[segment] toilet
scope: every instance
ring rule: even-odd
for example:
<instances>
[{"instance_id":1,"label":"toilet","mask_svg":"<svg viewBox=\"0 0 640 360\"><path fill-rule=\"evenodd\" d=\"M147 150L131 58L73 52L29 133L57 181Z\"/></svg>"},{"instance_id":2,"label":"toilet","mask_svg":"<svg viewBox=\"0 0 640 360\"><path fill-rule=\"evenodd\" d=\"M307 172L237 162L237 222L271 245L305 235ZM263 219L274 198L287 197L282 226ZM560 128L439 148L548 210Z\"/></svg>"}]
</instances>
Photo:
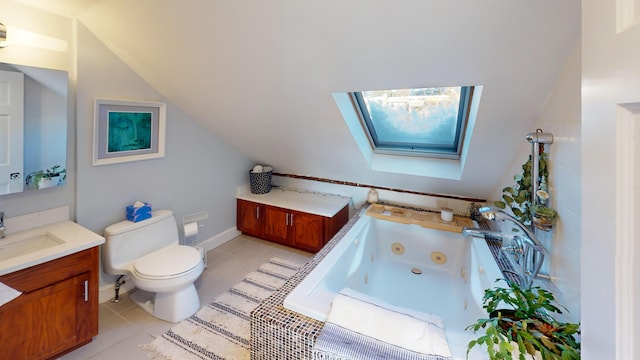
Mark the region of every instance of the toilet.
<instances>
[{"instance_id":1,"label":"toilet","mask_svg":"<svg viewBox=\"0 0 640 360\"><path fill-rule=\"evenodd\" d=\"M191 316L200 308L199 298L194 283L203 272L204 264L200 252L193 247L180 245L176 220L174 214L168 210L155 210L149 219L138 222L123 221L109 226L104 230L105 242L102 251L103 266L105 273L112 275L128 275L138 290L132 293L130 298L147 312L160 319L175 323Z\"/></svg>"}]
</instances>

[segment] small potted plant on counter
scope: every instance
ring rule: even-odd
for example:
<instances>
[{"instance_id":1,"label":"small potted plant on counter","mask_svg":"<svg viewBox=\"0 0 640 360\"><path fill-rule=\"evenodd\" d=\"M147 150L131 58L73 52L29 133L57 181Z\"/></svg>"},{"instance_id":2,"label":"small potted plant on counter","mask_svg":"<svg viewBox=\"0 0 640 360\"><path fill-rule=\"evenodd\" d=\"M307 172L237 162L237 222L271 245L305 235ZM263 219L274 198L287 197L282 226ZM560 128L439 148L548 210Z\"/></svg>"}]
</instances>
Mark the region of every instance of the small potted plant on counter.
<instances>
[{"instance_id":1,"label":"small potted plant on counter","mask_svg":"<svg viewBox=\"0 0 640 360\"><path fill-rule=\"evenodd\" d=\"M61 184L66 178L66 169L61 169L61 165L55 165L49 169L34 171L27 175L26 182L28 188L38 189L42 189L57 186Z\"/></svg>"},{"instance_id":2,"label":"small potted plant on counter","mask_svg":"<svg viewBox=\"0 0 640 360\"><path fill-rule=\"evenodd\" d=\"M555 319L553 314L562 314L552 292L536 287L525 289L513 282L507 281L507 287L497 287L485 290L483 305L490 317L478 319L474 324L469 325L466 329L477 332L483 328L484 334L468 343L467 356L474 346L485 346L491 359L517 359L521 360L532 359L580 359L580 344L576 337L580 332L580 324L562 322Z\"/></svg>"}]
</instances>

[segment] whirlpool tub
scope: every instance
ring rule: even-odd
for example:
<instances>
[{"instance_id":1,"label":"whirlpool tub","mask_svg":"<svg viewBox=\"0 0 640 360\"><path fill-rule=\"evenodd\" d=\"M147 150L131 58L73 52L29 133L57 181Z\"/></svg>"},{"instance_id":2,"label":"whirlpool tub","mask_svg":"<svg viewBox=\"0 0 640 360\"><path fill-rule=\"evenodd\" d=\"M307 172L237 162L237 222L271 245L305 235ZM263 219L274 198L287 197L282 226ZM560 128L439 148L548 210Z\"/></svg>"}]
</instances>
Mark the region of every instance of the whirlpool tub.
<instances>
[{"instance_id":1,"label":"whirlpool tub","mask_svg":"<svg viewBox=\"0 0 640 360\"><path fill-rule=\"evenodd\" d=\"M478 318L487 316L481 304L484 289L495 286L495 280L503 276L483 238L467 237L457 233L427 228L412 224L403 224L363 215L309 274L284 300L284 307L320 321L325 321L333 299L338 292L347 287L395 305L438 315L443 318L451 351L455 359L464 359L468 341L477 336L464 329ZM483 358L482 354L471 354L470 358Z\"/></svg>"}]
</instances>

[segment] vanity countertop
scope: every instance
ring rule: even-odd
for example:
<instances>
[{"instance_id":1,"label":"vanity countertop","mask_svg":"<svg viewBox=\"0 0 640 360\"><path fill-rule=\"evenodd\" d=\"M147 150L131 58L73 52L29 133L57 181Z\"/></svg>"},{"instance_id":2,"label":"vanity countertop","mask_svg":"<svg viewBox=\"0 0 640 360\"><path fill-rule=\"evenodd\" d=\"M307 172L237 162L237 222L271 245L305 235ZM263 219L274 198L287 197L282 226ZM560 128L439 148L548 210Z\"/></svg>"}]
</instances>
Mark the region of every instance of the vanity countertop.
<instances>
[{"instance_id":1,"label":"vanity countertop","mask_svg":"<svg viewBox=\"0 0 640 360\"><path fill-rule=\"evenodd\" d=\"M29 252L25 254L0 260L0 275L4 275L68 255L96 246L102 245L105 241L104 237L91 231L76 223L69 220L61 221L24 230L10 234L5 238L0 240L0 249L14 243L42 235L46 234L51 237L59 239L64 242L53 246Z\"/></svg>"},{"instance_id":2,"label":"vanity countertop","mask_svg":"<svg viewBox=\"0 0 640 360\"><path fill-rule=\"evenodd\" d=\"M351 197L315 192L309 192L302 190L286 188L272 188L270 192L263 194L244 193L236 196L239 199L279 207L327 217L332 217L351 201Z\"/></svg>"}]
</instances>

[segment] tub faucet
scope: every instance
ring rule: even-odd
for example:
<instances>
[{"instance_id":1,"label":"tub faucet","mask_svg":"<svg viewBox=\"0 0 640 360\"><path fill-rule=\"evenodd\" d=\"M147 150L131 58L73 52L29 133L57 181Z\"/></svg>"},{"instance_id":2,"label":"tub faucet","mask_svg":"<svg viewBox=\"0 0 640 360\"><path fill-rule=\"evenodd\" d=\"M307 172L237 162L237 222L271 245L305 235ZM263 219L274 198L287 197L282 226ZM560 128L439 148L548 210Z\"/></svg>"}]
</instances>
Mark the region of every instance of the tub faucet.
<instances>
[{"instance_id":1,"label":"tub faucet","mask_svg":"<svg viewBox=\"0 0 640 360\"><path fill-rule=\"evenodd\" d=\"M508 260L519 276L522 286L527 289L531 287L534 279L538 276L547 251L530 229L512 216L500 209L491 207L483 207L478 210L484 218L495 221L502 220L507 220L513 223L523 232L523 236L514 236L510 244L501 248L503 254L507 255Z\"/></svg>"},{"instance_id":2,"label":"tub faucet","mask_svg":"<svg viewBox=\"0 0 640 360\"><path fill-rule=\"evenodd\" d=\"M462 232L463 235L468 236L487 237L498 240L502 240L502 232L500 231L492 230L477 228L471 228L463 227Z\"/></svg>"},{"instance_id":3,"label":"tub faucet","mask_svg":"<svg viewBox=\"0 0 640 360\"><path fill-rule=\"evenodd\" d=\"M4 224L4 212L0 211L0 239L3 238L5 238L5 234L6 228Z\"/></svg>"}]
</instances>

